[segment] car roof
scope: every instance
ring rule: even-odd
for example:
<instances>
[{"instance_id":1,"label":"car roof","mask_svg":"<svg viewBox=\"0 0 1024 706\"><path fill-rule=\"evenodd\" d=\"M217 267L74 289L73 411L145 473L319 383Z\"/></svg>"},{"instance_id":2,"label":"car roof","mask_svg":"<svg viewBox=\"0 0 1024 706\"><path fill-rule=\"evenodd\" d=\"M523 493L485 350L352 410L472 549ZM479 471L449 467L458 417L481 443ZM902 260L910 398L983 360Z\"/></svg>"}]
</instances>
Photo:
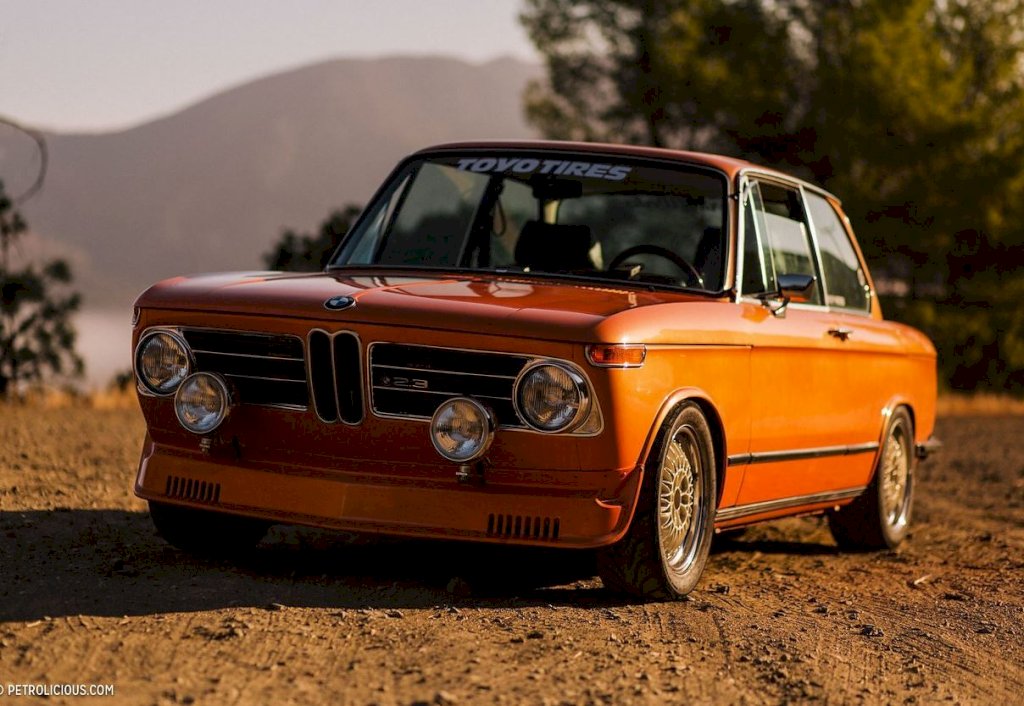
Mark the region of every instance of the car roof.
<instances>
[{"instance_id":1,"label":"car roof","mask_svg":"<svg viewBox=\"0 0 1024 706\"><path fill-rule=\"evenodd\" d=\"M838 198L820 187L792 175L742 159L717 154L643 146L607 143L542 140L480 140L439 144L419 150L415 154L426 154L441 151L478 150L512 150L589 152L676 161L681 163L708 166L724 172L732 182L742 171L753 171L763 175L774 176L799 183L810 189L828 196L838 203Z\"/></svg>"}]
</instances>

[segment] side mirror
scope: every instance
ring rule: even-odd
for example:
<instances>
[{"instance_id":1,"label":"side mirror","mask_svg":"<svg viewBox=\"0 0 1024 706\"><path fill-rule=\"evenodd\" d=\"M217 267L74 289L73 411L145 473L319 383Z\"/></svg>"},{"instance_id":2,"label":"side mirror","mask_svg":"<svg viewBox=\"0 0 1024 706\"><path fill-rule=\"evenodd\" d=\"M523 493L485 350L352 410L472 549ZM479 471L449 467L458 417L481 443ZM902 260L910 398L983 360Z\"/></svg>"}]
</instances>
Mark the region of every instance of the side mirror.
<instances>
[{"instance_id":1,"label":"side mirror","mask_svg":"<svg viewBox=\"0 0 1024 706\"><path fill-rule=\"evenodd\" d=\"M778 290L781 297L790 301L799 303L806 302L809 300L811 290L816 281L816 277L810 275L796 274L779 274L777 277Z\"/></svg>"},{"instance_id":2,"label":"side mirror","mask_svg":"<svg viewBox=\"0 0 1024 706\"><path fill-rule=\"evenodd\" d=\"M773 292L768 292L759 296L762 303L771 311L773 315L780 318L784 317L789 303L794 302L800 303L809 301L810 292L816 281L816 277L811 275L795 274L778 274L776 279L778 289Z\"/></svg>"}]
</instances>

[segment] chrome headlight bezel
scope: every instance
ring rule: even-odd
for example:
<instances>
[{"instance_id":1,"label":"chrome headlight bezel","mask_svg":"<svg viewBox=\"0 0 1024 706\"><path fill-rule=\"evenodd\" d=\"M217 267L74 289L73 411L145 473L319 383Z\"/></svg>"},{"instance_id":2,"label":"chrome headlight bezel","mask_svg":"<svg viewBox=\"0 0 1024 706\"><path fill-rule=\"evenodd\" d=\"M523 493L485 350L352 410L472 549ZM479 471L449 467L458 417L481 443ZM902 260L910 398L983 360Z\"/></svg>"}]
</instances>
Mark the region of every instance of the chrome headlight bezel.
<instances>
[{"instance_id":1,"label":"chrome headlight bezel","mask_svg":"<svg viewBox=\"0 0 1024 706\"><path fill-rule=\"evenodd\" d=\"M195 370L195 359L190 347L180 332L174 329L156 328L146 331L140 338L133 356L133 370L137 382L143 391L148 394L160 397L169 397L176 394L178 388ZM186 362L184 373L180 375L180 378L171 384L160 387L152 384L143 373L140 359L143 354L148 343L157 336L163 336L169 339L180 348Z\"/></svg>"},{"instance_id":2,"label":"chrome headlight bezel","mask_svg":"<svg viewBox=\"0 0 1024 706\"><path fill-rule=\"evenodd\" d=\"M496 425L495 417L490 409L471 397L459 396L445 400L435 411L431 418L429 426L429 433L431 442L438 454L447 460L460 464L469 464L483 457L490 447L495 435ZM438 426L445 411L457 405L468 405L478 414L482 421L483 433L473 453L466 455L454 455L446 451L438 440Z\"/></svg>"},{"instance_id":3,"label":"chrome headlight bezel","mask_svg":"<svg viewBox=\"0 0 1024 706\"><path fill-rule=\"evenodd\" d=\"M237 397L232 387L222 375L209 372L198 372L190 374L179 386L174 396L174 409L176 417L183 428L190 432L201 436L210 434L220 427L228 417L236 405ZM189 384L195 382L200 379L207 380L211 382L219 397L220 408L216 411L213 423L202 427L198 427L186 420L184 409L183 394L187 393Z\"/></svg>"},{"instance_id":4,"label":"chrome headlight bezel","mask_svg":"<svg viewBox=\"0 0 1024 706\"><path fill-rule=\"evenodd\" d=\"M588 418L592 409L592 395L587 377L567 364L552 360L540 359L524 367L517 377L513 386L513 404L516 412L522 421L535 431L547 434L563 434L570 433L579 428ZM557 369L568 377L577 398L575 414L556 426L545 426L543 422L531 415L528 405L522 398L525 385L531 375L538 373L540 369L547 367Z\"/></svg>"}]
</instances>

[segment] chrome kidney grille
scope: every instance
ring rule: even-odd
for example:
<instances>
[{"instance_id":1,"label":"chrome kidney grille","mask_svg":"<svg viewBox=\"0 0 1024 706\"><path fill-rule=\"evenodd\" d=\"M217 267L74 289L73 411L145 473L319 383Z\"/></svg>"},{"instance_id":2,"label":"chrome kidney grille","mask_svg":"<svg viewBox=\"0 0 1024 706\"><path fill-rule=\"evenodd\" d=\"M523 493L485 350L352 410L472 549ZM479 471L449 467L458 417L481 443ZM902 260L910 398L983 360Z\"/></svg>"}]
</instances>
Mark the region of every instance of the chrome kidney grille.
<instances>
[{"instance_id":1,"label":"chrome kidney grille","mask_svg":"<svg viewBox=\"0 0 1024 706\"><path fill-rule=\"evenodd\" d=\"M331 334L318 328L309 333L308 341L309 357L309 383L316 414L323 421L329 423L341 421L347 424L359 424L363 417L363 400L361 366L361 347L358 337L353 333L344 331Z\"/></svg>"},{"instance_id":2,"label":"chrome kidney grille","mask_svg":"<svg viewBox=\"0 0 1024 706\"><path fill-rule=\"evenodd\" d=\"M499 426L511 428L525 428L515 411L512 399L515 379L528 361L528 357L498 353L391 343L374 343L369 347L371 405L375 414L382 416L429 419L442 402L455 396L470 396L491 407Z\"/></svg>"},{"instance_id":3,"label":"chrome kidney grille","mask_svg":"<svg viewBox=\"0 0 1024 706\"><path fill-rule=\"evenodd\" d=\"M194 355L197 371L220 373L236 386L241 403L303 409L309 405L303 342L297 336L204 329L185 329L181 332Z\"/></svg>"}]
</instances>

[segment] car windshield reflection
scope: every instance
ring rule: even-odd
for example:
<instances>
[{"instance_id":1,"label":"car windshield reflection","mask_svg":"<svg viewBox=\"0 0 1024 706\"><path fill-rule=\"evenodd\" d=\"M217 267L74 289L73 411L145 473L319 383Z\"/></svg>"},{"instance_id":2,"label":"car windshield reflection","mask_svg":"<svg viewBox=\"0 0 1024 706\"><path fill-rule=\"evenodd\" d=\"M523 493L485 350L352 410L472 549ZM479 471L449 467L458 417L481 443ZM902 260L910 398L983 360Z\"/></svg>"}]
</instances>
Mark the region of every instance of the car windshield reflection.
<instances>
[{"instance_id":1,"label":"car windshield reflection","mask_svg":"<svg viewBox=\"0 0 1024 706\"><path fill-rule=\"evenodd\" d=\"M591 155L577 159L496 153L492 155L447 154L411 160L399 170L350 233L329 269L388 268L434 269L607 280L717 292L723 289L725 264L726 182L722 175L709 171L636 160L606 163Z\"/></svg>"}]
</instances>

